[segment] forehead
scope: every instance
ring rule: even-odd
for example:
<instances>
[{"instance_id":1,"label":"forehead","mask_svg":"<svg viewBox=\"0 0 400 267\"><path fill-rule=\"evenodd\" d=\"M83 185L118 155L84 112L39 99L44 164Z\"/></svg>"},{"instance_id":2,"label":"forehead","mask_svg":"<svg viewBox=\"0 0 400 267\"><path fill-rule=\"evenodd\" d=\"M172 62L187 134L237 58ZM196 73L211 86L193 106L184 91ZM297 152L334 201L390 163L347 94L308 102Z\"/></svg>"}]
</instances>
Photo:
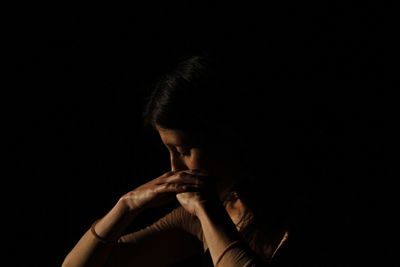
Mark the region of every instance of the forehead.
<instances>
[{"instance_id":1,"label":"forehead","mask_svg":"<svg viewBox=\"0 0 400 267\"><path fill-rule=\"evenodd\" d=\"M156 128L164 144L169 145L179 146L180 145L186 145L192 143L192 141L189 135L183 131L182 130L174 129L170 129L162 128L158 126L156 126Z\"/></svg>"}]
</instances>

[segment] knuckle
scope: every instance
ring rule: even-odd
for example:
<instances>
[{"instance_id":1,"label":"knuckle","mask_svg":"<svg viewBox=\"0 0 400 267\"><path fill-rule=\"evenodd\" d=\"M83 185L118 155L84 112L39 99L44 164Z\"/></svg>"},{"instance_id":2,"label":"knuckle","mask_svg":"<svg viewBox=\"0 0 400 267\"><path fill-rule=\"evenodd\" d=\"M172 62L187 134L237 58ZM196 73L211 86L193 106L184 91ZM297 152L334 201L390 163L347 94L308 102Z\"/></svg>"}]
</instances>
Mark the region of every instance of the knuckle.
<instances>
[{"instance_id":1,"label":"knuckle","mask_svg":"<svg viewBox=\"0 0 400 267\"><path fill-rule=\"evenodd\" d=\"M177 178L182 179L186 177L186 174L184 172L180 172L178 173L177 174Z\"/></svg>"},{"instance_id":2,"label":"knuckle","mask_svg":"<svg viewBox=\"0 0 400 267\"><path fill-rule=\"evenodd\" d=\"M165 184L160 184L156 187L155 187L153 191L156 191L154 192L158 193L166 189L167 187L167 185Z\"/></svg>"}]
</instances>

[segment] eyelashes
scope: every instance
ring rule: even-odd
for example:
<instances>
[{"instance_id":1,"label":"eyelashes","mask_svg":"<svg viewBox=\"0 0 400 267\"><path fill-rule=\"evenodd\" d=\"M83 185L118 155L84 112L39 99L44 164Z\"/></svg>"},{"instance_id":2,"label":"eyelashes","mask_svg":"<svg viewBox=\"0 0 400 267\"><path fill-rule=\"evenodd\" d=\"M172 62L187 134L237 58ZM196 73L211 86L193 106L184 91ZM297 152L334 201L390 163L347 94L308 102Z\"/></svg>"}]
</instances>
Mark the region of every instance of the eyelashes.
<instances>
[{"instance_id":1,"label":"eyelashes","mask_svg":"<svg viewBox=\"0 0 400 267\"><path fill-rule=\"evenodd\" d=\"M189 147L177 147L176 150L176 152L180 155L178 156L183 157L190 156L191 152L191 148Z\"/></svg>"},{"instance_id":2,"label":"eyelashes","mask_svg":"<svg viewBox=\"0 0 400 267\"><path fill-rule=\"evenodd\" d=\"M183 151L179 151L177 150L178 153L180 157L183 157L190 156L191 152L190 154L190 148L189 150Z\"/></svg>"},{"instance_id":3,"label":"eyelashes","mask_svg":"<svg viewBox=\"0 0 400 267\"><path fill-rule=\"evenodd\" d=\"M175 146L169 145L168 147L167 145L168 150L171 155L175 155L181 157L179 158L187 157L191 156L193 147L189 146Z\"/></svg>"}]
</instances>

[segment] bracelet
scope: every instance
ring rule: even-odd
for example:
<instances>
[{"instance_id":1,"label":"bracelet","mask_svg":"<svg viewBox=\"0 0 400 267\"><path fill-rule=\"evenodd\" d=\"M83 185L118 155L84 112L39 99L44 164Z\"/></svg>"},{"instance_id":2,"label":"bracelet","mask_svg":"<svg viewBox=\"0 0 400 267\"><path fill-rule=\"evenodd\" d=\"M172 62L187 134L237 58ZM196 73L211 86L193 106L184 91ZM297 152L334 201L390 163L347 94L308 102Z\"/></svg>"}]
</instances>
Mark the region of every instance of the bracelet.
<instances>
[{"instance_id":1,"label":"bracelet","mask_svg":"<svg viewBox=\"0 0 400 267\"><path fill-rule=\"evenodd\" d=\"M108 244L111 243L111 242L101 237L96 233L95 228L96 225L99 221L99 219L95 221L94 222L91 227L91 229L90 227L91 232L95 238L99 241L104 244Z\"/></svg>"},{"instance_id":2,"label":"bracelet","mask_svg":"<svg viewBox=\"0 0 400 267\"><path fill-rule=\"evenodd\" d=\"M234 246L240 243L240 240L235 240L237 241L234 241L227 246L220 255L217 259L215 265L216 267L222 259L223 257L226 253L228 251Z\"/></svg>"}]
</instances>

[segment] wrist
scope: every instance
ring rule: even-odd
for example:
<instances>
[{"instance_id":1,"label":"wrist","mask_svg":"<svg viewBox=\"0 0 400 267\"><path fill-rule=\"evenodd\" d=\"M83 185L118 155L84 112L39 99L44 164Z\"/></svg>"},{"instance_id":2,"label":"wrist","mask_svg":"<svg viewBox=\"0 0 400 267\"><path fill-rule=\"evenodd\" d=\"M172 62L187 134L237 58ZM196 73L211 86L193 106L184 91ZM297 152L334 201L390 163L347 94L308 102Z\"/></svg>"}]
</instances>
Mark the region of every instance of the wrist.
<instances>
[{"instance_id":1,"label":"wrist","mask_svg":"<svg viewBox=\"0 0 400 267\"><path fill-rule=\"evenodd\" d=\"M114 207L119 212L122 214L124 214L128 215L132 214L132 215L140 213L143 209L144 208L137 205L130 199L122 197L122 198L119 199L117 203Z\"/></svg>"},{"instance_id":2,"label":"wrist","mask_svg":"<svg viewBox=\"0 0 400 267\"><path fill-rule=\"evenodd\" d=\"M128 206L120 199L109 212L105 216L100 219L96 220L92 225L90 229L94 237L102 243L114 243L118 239L138 213L140 211L136 210L135 212L130 211Z\"/></svg>"}]
</instances>

